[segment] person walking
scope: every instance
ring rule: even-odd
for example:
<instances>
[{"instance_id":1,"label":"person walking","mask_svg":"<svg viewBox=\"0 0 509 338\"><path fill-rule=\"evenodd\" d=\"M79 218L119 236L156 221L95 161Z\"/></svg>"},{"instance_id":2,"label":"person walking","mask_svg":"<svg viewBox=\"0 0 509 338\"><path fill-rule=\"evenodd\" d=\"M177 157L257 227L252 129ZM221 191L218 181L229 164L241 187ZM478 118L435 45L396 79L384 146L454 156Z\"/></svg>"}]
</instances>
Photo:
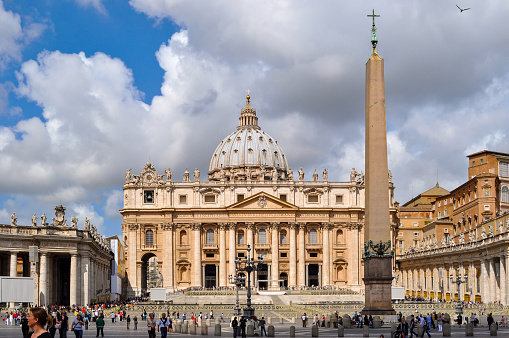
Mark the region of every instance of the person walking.
<instances>
[{"instance_id":1,"label":"person walking","mask_svg":"<svg viewBox=\"0 0 509 338\"><path fill-rule=\"evenodd\" d=\"M438 332L442 332L443 326L444 318L443 316L439 314L437 317Z\"/></svg>"},{"instance_id":2,"label":"person walking","mask_svg":"<svg viewBox=\"0 0 509 338\"><path fill-rule=\"evenodd\" d=\"M154 338L156 337L155 330L156 323L154 318L154 314L150 312L149 317L147 320L147 325L149 338Z\"/></svg>"},{"instance_id":3,"label":"person walking","mask_svg":"<svg viewBox=\"0 0 509 338\"><path fill-rule=\"evenodd\" d=\"M89 319L87 315L85 315L84 318L85 330L88 330L89 323Z\"/></svg>"},{"instance_id":4,"label":"person walking","mask_svg":"<svg viewBox=\"0 0 509 338\"><path fill-rule=\"evenodd\" d=\"M307 325L307 321L308 317L306 313L305 313L301 316L302 322L302 327L306 327Z\"/></svg>"},{"instance_id":5,"label":"person walking","mask_svg":"<svg viewBox=\"0 0 509 338\"><path fill-rule=\"evenodd\" d=\"M71 330L74 331L76 338L82 338L83 334L83 328L84 324L82 316L79 313L71 325Z\"/></svg>"},{"instance_id":6,"label":"person walking","mask_svg":"<svg viewBox=\"0 0 509 338\"><path fill-rule=\"evenodd\" d=\"M412 338L414 334L417 338L418 336L418 335L415 331L416 325L416 321L413 314L412 316L411 314L410 329L410 338Z\"/></svg>"},{"instance_id":7,"label":"person walking","mask_svg":"<svg viewBox=\"0 0 509 338\"><path fill-rule=\"evenodd\" d=\"M247 321L243 315L240 320L240 324L241 336L242 338L246 338L246 323Z\"/></svg>"},{"instance_id":8,"label":"person walking","mask_svg":"<svg viewBox=\"0 0 509 338\"><path fill-rule=\"evenodd\" d=\"M425 333L429 336L427 337L431 337L430 332L430 328L429 324L424 316L421 316L420 324L422 325L423 329L423 333L421 334L421 338L423 338Z\"/></svg>"},{"instance_id":9,"label":"person walking","mask_svg":"<svg viewBox=\"0 0 509 338\"><path fill-rule=\"evenodd\" d=\"M260 327L260 336L264 336L264 332L266 337L267 335L267 333L265 327L266 322L263 316L262 317L258 322L258 326Z\"/></svg>"},{"instance_id":10,"label":"person walking","mask_svg":"<svg viewBox=\"0 0 509 338\"><path fill-rule=\"evenodd\" d=\"M138 320L136 314L133 319L134 326L134 330L137 330Z\"/></svg>"},{"instance_id":11,"label":"person walking","mask_svg":"<svg viewBox=\"0 0 509 338\"><path fill-rule=\"evenodd\" d=\"M127 315L126 321L127 325L127 330L131 329L130 328L130 324L131 320L130 315Z\"/></svg>"},{"instance_id":12,"label":"person walking","mask_svg":"<svg viewBox=\"0 0 509 338\"><path fill-rule=\"evenodd\" d=\"M102 315L100 315L99 318L96 319L96 326L97 332L96 337L99 337L99 333L101 333L101 336L104 337L104 333L103 330L105 325L104 316Z\"/></svg>"},{"instance_id":13,"label":"person walking","mask_svg":"<svg viewBox=\"0 0 509 338\"><path fill-rule=\"evenodd\" d=\"M165 313L162 313L162 315L157 324L157 331L160 332L161 332L161 338L165 338L167 337L168 327L168 320Z\"/></svg>"},{"instance_id":14,"label":"person walking","mask_svg":"<svg viewBox=\"0 0 509 338\"><path fill-rule=\"evenodd\" d=\"M25 314L23 314L20 321L21 325L22 335L23 333L23 338L28 338L29 327L28 324L28 319L27 319Z\"/></svg>"},{"instance_id":15,"label":"person walking","mask_svg":"<svg viewBox=\"0 0 509 338\"><path fill-rule=\"evenodd\" d=\"M53 324L53 319L44 309L40 308L32 308L27 317L29 327L32 328L33 332L31 338L51 338L51 334L45 330L45 326L47 325L51 327Z\"/></svg>"},{"instance_id":16,"label":"person walking","mask_svg":"<svg viewBox=\"0 0 509 338\"><path fill-rule=\"evenodd\" d=\"M231 323L231 324L233 331L233 338L236 338L237 337L238 323L237 317L234 317Z\"/></svg>"},{"instance_id":17,"label":"person walking","mask_svg":"<svg viewBox=\"0 0 509 338\"><path fill-rule=\"evenodd\" d=\"M65 338L67 337L68 323L68 319L67 312L63 310L60 316L60 327L59 332L60 338Z\"/></svg>"}]
</instances>

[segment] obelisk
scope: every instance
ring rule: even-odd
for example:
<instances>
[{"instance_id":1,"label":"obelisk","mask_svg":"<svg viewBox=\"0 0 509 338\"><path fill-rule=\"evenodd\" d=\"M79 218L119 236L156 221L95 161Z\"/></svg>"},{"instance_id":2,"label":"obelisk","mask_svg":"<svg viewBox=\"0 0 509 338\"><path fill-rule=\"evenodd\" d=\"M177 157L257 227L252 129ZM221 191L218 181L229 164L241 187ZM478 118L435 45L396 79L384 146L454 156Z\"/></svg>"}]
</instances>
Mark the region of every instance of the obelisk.
<instances>
[{"instance_id":1,"label":"obelisk","mask_svg":"<svg viewBox=\"0 0 509 338\"><path fill-rule=\"evenodd\" d=\"M374 315L382 315L395 314L391 301L392 267L393 252L391 248L389 185L388 176L387 141L385 95L384 70L384 60L375 52L378 41L376 34L375 17L379 17L374 13L368 16L373 18L372 33L371 39L373 51L366 65L366 94L365 169L366 173L365 180L365 221L363 258L364 262L365 306L361 314Z\"/></svg>"}]
</instances>

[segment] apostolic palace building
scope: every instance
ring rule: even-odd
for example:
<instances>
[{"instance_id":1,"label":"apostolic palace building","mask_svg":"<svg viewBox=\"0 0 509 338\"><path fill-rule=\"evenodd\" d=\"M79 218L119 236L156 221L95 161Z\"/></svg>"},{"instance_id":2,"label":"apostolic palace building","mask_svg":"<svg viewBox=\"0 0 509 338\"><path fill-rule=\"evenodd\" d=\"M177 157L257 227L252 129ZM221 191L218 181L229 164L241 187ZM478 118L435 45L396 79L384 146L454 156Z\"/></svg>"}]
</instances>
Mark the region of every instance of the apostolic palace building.
<instances>
[{"instance_id":1,"label":"apostolic palace building","mask_svg":"<svg viewBox=\"0 0 509 338\"><path fill-rule=\"evenodd\" d=\"M399 225L396 237L396 266L398 273L397 284L405 287L408 296L436 300L456 300L491 303L509 304L509 268L508 264L509 248L509 154L485 150L468 156L468 180L450 192L437 185L398 208ZM460 285L455 284L459 277Z\"/></svg>"},{"instance_id":2,"label":"apostolic palace building","mask_svg":"<svg viewBox=\"0 0 509 338\"><path fill-rule=\"evenodd\" d=\"M302 168L294 174L280 144L258 127L258 118L248 95L246 106L242 109L237 129L221 141L212 155L206 180L200 180L200 170L185 171L182 180L175 181L169 168L161 173L150 163L146 163L141 174L133 176L128 169L124 189L123 221L122 225L126 256L127 297L147 293L148 261L157 257L158 284L169 291L191 287L230 287L228 275L235 274L235 258L246 258L248 245L252 248L251 257L263 256L264 262L261 271L254 273L255 286L264 289L278 289L282 286L294 287L311 286L344 286L359 291L362 287L363 269L361 255L364 221L364 175L352 169L349 182L329 182L327 169L313 173L307 181ZM392 177L388 173L391 214L395 217Z\"/></svg>"}]
</instances>

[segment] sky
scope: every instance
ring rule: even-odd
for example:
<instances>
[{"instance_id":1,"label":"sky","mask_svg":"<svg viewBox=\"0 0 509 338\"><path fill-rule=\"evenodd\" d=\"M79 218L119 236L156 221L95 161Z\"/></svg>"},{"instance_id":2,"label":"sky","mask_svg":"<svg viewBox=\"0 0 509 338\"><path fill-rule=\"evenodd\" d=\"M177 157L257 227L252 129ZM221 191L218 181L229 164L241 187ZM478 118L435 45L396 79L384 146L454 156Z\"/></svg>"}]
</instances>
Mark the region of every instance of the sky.
<instances>
[{"instance_id":1,"label":"sky","mask_svg":"<svg viewBox=\"0 0 509 338\"><path fill-rule=\"evenodd\" d=\"M467 180L467 155L485 149L509 153L509 38L507 22L509 6L508 0L478 1L340 1L217 0L213 1L145 0L0 0L0 189L0 224L9 224L12 211L16 213L19 225L29 225L32 214L54 216L54 207L60 203L67 207L67 219L76 214L81 228L86 216L106 236L121 234L122 186L127 168L137 175L149 160L161 174L170 166L174 179L180 179L186 168L198 168L205 178L213 152L222 139L235 130L248 88L262 129L279 142L293 171L303 166L308 178L315 169L328 168L330 181L348 181L351 169L364 170L365 64L371 53L371 18L367 17L375 8L377 17L378 53L384 58L385 70L389 165L396 188L395 197L401 204L438 183L450 191ZM460 12L456 5L470 10Z\"/></svg>"}]
</instances>

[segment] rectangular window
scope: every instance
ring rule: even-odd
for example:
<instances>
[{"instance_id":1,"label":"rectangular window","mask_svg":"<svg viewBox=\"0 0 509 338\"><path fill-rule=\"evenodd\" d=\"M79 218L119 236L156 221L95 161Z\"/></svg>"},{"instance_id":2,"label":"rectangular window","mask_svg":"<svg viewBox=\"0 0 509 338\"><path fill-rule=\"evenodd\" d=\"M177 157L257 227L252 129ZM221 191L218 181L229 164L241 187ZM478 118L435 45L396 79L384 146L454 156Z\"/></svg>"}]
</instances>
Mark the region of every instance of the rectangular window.
<instances>
[{"instance_id":1,"label":"rectangular window","mask_svg":"<svg viewBox=\"0 0 509 338\"><path fill-rule=\"evenodd\" d=\"M286 202L287 200L287 195L285 194L280 194L280 197L279 197L281 200Z\"/></svg>"},{"instance_id":2,"label":"rectangular window","mask_svg":"<svg viewBox=\"0 0 509 338\"><path fill-rule=\"evenodd\" d=\"M205 195L205 203L215 203L216 201L216 196L214 195Z\"/></svg>"},{"instance_id":3,"label":"rectangular window","mask_svg":"<svg viewBox=\"0 0 509 338\"><path fill-rule=\"evenodd\" d=\"M214 253L207 253L206 256L206 258L214 258Z\"/></svg>"},{"instance_id":4,"label":"rectangular window","mask_svg":"<svg viewBox=\"0 0 509 338\"><path fill-rule=\"evenodd\" d=\"M244 257L245 256L243 252L239 252L238 255L238 257Z\"/></svg>"},{"instance_id":5,"label":"rectangular window","mask_svg":"<svg viewBox=\"0 0 509 338\"><path fill-rule=\"evenodd\" d=\"M447 216L447 210L444 210L444 216Z\"/></svg>"},{"instance_id":6,"label":"rectangular window","mask_svg":"<svg viewBox=\"0 0 509 338\"><path fill-rule=\"evenodd\" d=\"M502 177L509 177L509 163L507 162L500 162L499 165L499 176Z\"/></svg>"},{"instance_id":7,"label":"rectangular window","mask_svg":"<svg viewBox=\"0 0 509 338\"><path fill-rule=\"evenodd\" d=\"M403 248L403 241L399 241L399 247L402 248Z\"/></svg>"},{"instance_id":8,"label":"rectangular window","mask_svg":"<svg viewBox=\"0 0 509 338\"><path fill-rule=\"evenodd\" d=\"M480 159L480 163L482 166L483 163L483 159Z\"/></svg>"},{"instance_id":9,"label":"rectangular window","mask_svg":"<svg viewBox=\"0 0 509 338\"><path fill-rule=\"evenodd\" d=\"M441 218L441 212L439 210L438 214L438 218Z\"/></svg>"},{"instance_id":10,"label":"rectangular window","mask_svg":"<svg viewBox=\"0 0 509 338\"><path fill-rule=\"evenodd\" d=\"M312 244L317 244L317 231L315 229L311 229L309 235L309 243Z\"/></svg>"},{"instance_id":11,"label":"rectangular window","mask_svg":"<svg viewBox=\"0 0 509 338\"><path fill-rule=\"evenodd\" d=\"M336 195L336 204L342 204L343 202L343 195Z\"/></svg>"},{"instance_id":12,"label":"rectangular window","mask_svg":"<svg viewBox=\"0 0 509 338\"><path fill-rule=\"evenodd\" d=\"M488 205L484 205L484 210L490 210L490 206Z\"/></svg>"},{"instance_id":13,"label":"rectangular window","mask_svg":"<svg viewBox=\"0 0 509 338\"><path fill-rule=\"evenodd\" d=\"M244 194L237 194L237 202L241 202L240 201L244 200Z\"/></svg>"},{"instance_id":14,"label":"rectangular window","mask_svg":"<svg viewBox=\"0 0 509 338\"><path fill-rule=\"evenodd\" d=\"M266 244L266 231L264 229L260 229L259 232L259 244Z\"/></svg>"},{"instance_id":15,"label":"rectangular window","mask_svg":"<svg viewBox=\"0 0 509 338\"><path fill-rule=\"evenodd\" d=\"M318 203L318 195L308 195L308 203Z\"/></svg>"},{"instance_id":16,"label":"rectangular window","mask_svg":"<svg viewBox=\"0 0 509 338\"><path fill-rule=\"evenodd\" d=\"M186 204L187 202L187 195L179 195L179 200L180 204Z\"/></svg>"},{"instance_id":17,"label":"rectangular window","mask_svg":"<svg viewBox=\"0 0 509 338\"><path fill-rule=\"evenodd\" d=\"M413 226L419 226L419 223L415 222L414 224L413 222Z\"/></svg>"},{"instance_id":18,"label":"rectangular window","mask_svg":"<svg viewBox=\"0 0 509 338\"><path fill-rule=\"evenodd\" d=\"M444 202L444 206L447 205L447 199L445 199Z\"/></svg>"},{"instance_id":19,"label":"rectangular window","mask_svg":"<svg viewBox=\"0 0 509 338\"><path fill-rule=\"evenodd\" d=\"M154 191L152 190L145 190L144 193L144 203L154 203Z\"/></svg>"},{"instance_id":20,"label":"rectangular window","mask_svg":"<svg viewBox=\"0 0 509 338\"><path fill-rule=\"evenodd\" d=\"M287 244L287 240L286 233L280 233L280 244Z\"/></svg>"},{"instance_id":21,"label":"rectangular window","mask_svg":"<svg viewBox=\"0 0 509 338\"><path fill-rule=\"evenodd\" d=\"M310 258L317 258L318 257L318 253L314 252L312 253L310 253Z\"/></svg>"},{"instance_id":22,"label":"rectangular window","mask_svg":"<svg viewBox=\"0 0 509 338\"><path fill-rule=\"evenodd\" d=\"M282 258L286 258L287 257L287 253L281 253L280 255Z\"/></svg>"},{"instance_id":23,"label":"rectangular window","mask_svg":"<svg viewBox=\"0 0 509 338\"><path fill-rule=\"evenodd\" d=\"M238 235L238 244L240 245L244 245L244 235L245 234L241 233L239 234Z\"/></svg>"},{"instance_id":24,"label":"rectangular window","mask_svg":"<svg viewBox=\"0 0 509 338\"><path fill-rule=\"evenodd\" d=\"M472 167L476 166L475 165L475 161L472 161Z\"/></svg>"},{"instance_id":25,"label":"rectangular window","mask_svg":"<svg viewBox=\"0 0 509 338\"><path fill-rule=\"evenodd\" d=\"M438 207L441 207L441 201L438 201Z\"/></svg>"}]
</instances>

